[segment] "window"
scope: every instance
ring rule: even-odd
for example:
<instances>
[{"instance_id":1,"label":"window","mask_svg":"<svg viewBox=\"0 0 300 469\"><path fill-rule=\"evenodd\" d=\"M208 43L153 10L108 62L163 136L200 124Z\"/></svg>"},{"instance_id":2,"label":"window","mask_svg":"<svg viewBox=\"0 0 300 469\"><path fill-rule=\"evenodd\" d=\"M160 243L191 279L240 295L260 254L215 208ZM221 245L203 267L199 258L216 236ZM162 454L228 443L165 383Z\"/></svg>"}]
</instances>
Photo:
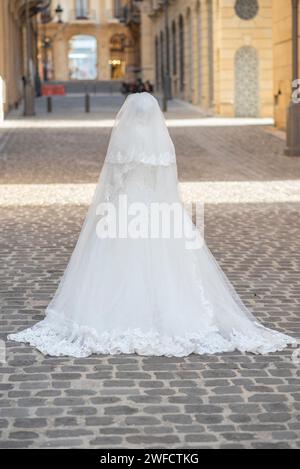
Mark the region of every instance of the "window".
<instances>
[{"instance_id":1,"label":"window","mask_svg":"<svg viewBox=\"0 0 300 469\"><path fill-rule=\"evenodd\" d=\"M76 18L79 19L85 19L87 18L89 13L88 10L89 5L89 0L76 0Z\"/></svg>"},{"instance_id":2,"label":"window","mask_svg":"<svg viewBox=\"0 0 300 469\"><path fill-rule=\"evenodd\" d=\"M117 18L121 18L123 9L122 7L121 0L113 0L114 14L115 17Z\"/></svg>"},{"instance_id":3,"label":"window","mask_svg":"<svg viewBox=\"0 0 300 469\"><path fill-rule=\"evenodd\" d=\"M111 70L111 79L114 80L123 79L125 75L126 61L126 57L125 50L127 39L125 34L120 33L116 33L111 37L110 42L110 58L109 62Z\"/></svg>"},{"instance_id":4,"label":"window","mask_svg":"<svg viewBox=\"0 0 300 469\"><path fill-rule=\"evenodd\" d=\"M72 37L69 43L69 51L68 55L69 63L69 78L72 80L93 80L97 79L97 41L95 37L87 35L77 35Z\"/></svg>"},{"instance_id":5,"label":"window","mask_svg":"<svg viewBox=\"0 0 300 469\"><path fill-rule=\"evenodd\" d=\"M250 46L244 46L236 51L235 62L235 115L238 117L259 117L259 63L257 50Z\"/></svg>"},{"instance_id":6,"label":"window","mask_svg":"<svg viewBox=\"0 0 300 469\"><path fill-rule=\"evenodd\" d=\"M235 10L238 17L244 20L251 20L251 19L255 18L258 13L259 9L259 5L257 0L236 0L235 6Z\"/></svg>"}]
</instances>

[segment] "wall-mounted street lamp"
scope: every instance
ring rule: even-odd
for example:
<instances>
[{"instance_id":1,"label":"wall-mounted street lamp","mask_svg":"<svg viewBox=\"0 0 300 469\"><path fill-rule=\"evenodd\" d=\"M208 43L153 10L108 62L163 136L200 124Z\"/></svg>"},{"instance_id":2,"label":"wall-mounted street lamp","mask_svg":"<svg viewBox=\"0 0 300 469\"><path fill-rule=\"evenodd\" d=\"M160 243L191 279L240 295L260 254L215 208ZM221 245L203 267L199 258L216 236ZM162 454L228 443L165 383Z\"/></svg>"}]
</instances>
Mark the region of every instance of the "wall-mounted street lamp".
<instances>
[{"instance_id":1,"label":"wall-mounted street lamp","mask_svg":"<svg viewBox=\"0 0 300 469\"><path fill-rule=\"evenodd\" d=\"M48 81L49 77L48 73L49 65L48 56L48 52L51 48L52 42L47 36L47 24L53 21L55 19L51 15L50 11L44 11L41 16L41 21L44 27L43 30L42 46L43 50L43 77L44 81ZM63 24L62 16L64 12L62 7L59 3L55 10L55 14L58 19L58 24Z\"/></svg>"},{"instance_id":2,"label":"wall-mounted street lamp","mask_svg":"<svg viewBox=\"0 0 300 469\"><path fill-rule=\"evenodd\" d=\"M46 23L52 21L51 14L50 15L51 0L42 0L34 2L31 0L25 0L24 11L24 16L26 28L26 69L24 77L23 75L24 97L24 116L33 116L35 113L35 101L34 72L33 52L32 43L32 35L33 31L31 18L39 13L41 14L41 21L45 26L43 41L44 55L45 59L44 66L44 72L47 78L47 73L46 69L48 69L47 58L47 50L51 45L46 37ZM63 10L59 3L55 11L58 18L58 22L62 24L62 18ZM36 87L37 93L39 93L40 85L40 80L38 70L36 72ZM38 42L38 38L36 33L36 45Z\"/></svg>"},{"instance_id":3,"label":"wall-mounted street lamp","mask_svg":"<svg viewBox=\"0 0 300 469\"><path fill-rule=\"evenodd\" d=\"M64 11L61 5L59 4L58 4L55 10L55 12L58 18L58 23L63 23L62 16Z\"/></svg>"},{"instance_id":4,"label":"wall-mounted street lamp","mask_svg":"<svg viewBox=\"0 0 300 469\"><path fill-rule=\"evenodd\" d=\"M288 156L300 156L300 100L294 97L292 92L292 98L288 109L287 130L287 146L284 153ZM292 52L293 50L292 80L293 86L299 86L299 48L298 44L299 30L299 0L292 0Z\"/></svg>"}]
</instances>

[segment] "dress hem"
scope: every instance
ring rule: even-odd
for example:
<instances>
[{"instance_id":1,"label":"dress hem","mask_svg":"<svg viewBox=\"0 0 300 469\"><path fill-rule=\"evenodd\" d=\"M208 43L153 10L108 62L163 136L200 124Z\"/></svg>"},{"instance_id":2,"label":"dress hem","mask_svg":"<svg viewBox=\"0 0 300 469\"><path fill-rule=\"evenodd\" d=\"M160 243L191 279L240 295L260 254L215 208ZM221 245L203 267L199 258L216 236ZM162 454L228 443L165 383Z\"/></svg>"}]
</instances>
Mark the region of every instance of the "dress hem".
<instances>
[{"instance_id":1,"label":"dress hem","mask_svg":"<svg viewBox=\"0 0 300 469\"><path fill-rule=\"evenodd\" d=\"M163 335L154 330L146 331L139 329L129 329L125 331L104 331L100 334L94 329L74 322L53 311L48 311L46 318L35 325L18 333L8 335L8 340L30 344L46 355L55 356L69 356L79 358L87 357L94 354L103 355L135 354L145 356L184 357L193 354L203 355L239 351L243 353L248 352L255 354L267 354L283 350L290 345L297 345L297 340L284 334L266 328L258 323L253 323L256 332L248 336L237 331L233 330L228 337L224 337L216 327L211 329L205 333L186 333L181 336Z\"/></svg>"}]
</instances>

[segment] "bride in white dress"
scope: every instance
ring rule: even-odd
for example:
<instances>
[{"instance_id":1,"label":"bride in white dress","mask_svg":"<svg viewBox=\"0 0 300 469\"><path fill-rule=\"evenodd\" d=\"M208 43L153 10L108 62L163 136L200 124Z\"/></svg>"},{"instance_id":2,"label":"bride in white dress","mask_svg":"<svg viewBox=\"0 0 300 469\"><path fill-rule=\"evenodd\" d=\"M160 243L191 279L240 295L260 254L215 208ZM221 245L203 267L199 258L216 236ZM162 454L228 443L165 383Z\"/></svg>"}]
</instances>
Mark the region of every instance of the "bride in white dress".
<instances>
[{"instance_id":1,"label":"bride in white dress","mask_svg":"<svg viewBox=\"0 0 300 469\"><path fill-rule=\"evenodd\" d=\"M127 354L136 353L142 355L186 356L190 354L211 354L236 350L263 354L280 350L291 344L295 344L296 340L281 333L263 327L247 309L218 265L204 242L196 249L187 249L185 237L154 237L99 236L99 222L105 218L99 207L101 203L111 203L119 217L125 216L125 209L120 202L120 196L126 196L128 205L138 202L148 208L152 203L179 204L183 208L179 197L175 150L156 99L146 92L129 96L118 114L97 188L74 252L54 298L47 309L45 319L34 326L18 333L9 335L10 340L29 343L45 354L56 356L86 357L92 354ZM189 224L193 226L191 220L184 212ZM202 239L199 231L197 237Z\"/></svg>"}]
</instances>

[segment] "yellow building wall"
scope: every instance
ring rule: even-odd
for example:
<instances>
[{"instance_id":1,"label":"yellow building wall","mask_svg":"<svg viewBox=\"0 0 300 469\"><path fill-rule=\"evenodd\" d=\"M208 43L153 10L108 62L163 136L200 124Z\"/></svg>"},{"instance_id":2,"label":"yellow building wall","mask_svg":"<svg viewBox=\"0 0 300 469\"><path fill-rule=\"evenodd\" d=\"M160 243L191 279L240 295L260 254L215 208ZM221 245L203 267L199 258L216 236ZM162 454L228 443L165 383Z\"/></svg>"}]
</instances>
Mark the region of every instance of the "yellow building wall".
<instances>
[{"instance_id":1,"label":"yellow building wall","mask_svg":"<svg viewBox=\"0 0 300 469\"><path fill-rule=\"evenodd\" d=\"M273 35L274 57L274 109L276 126L282 129L286 127L287 110L291 97L292 65L292 15L291 2L286 0L273 0ZM299 6L299 24L300 22L300 4ZM299 54L299 64L300 62L300 52Z\"/></svg>"},{"instance_id":2,"label":"yellow building wall","mask_svg":"<svg viewBox=\"0 0 300 469\"><path fill-rule=\"evenodd\" d=\"M155 42L153 26L153 22L149 16L150 10L150 6L147 2L143 2L140 7L141 17L141 34L140 61L141 65L142 77L143 81L149 80L153 84L155 81L155 65L154 61L155 53Z\"/></svg>"},{"instance_id":3,"label":"yellow building wall","mask_svg":"<svg viewBox=\"0 0 300 469\"><path fill-rule=\"evenodd\" d=\"M0 112L6 112L11 108L18 104L22 95L22 83L21 78L23 74L23 63L22 32L22 28L18 18L15 2L11 2L8 0L2 0L0 3L0 75L4 84L4 89L3 96L4 104L3 108Z\"/></svg>"},{"instance_id":4,"label":"yellow building wall","mask_svg":"<svg viewBox=\"0 0 300 469\"><path fill-rule=\"evenodd\" d=\"M89 20L76 20L76 0L62 0L60 3L64 11L62 17L63 24L58 24L57 21L53 21L46 26L47 35L51 40L52 44L53 76L53 80L64 81L69 80L69 68L68 61L69 43L72 37L76 35L89 35L94 36L97 40L97 70L98 74L97 79L102 80L111 80L110 51L110 40L114 34L123 34L127 37L127 41L136 46L133 42L129 28L122 24L114 17L113 0L89 0L89 11L91 14ZM125 53L125 60L127 69L130 70L136 67L136 54L133 54L129 47ZM40 38L43 34L44 26L40 24ZM55 15L54 10L56 5L54 3L52 15ZM132 78L129 72L126 78ZM40 49L40 57L43 53Z\"/></svg>"},{"instance_id":5,"label":"yellow building wall","mask_svg":"<svg viewBox=\"0 0 300 469\"><path fill-rule=\"evenodd\" d=\"M180 93L177 86L173 86L174 95L225 116L235 116L235 55L239 48L246 46L250 46L256 49L258 57L259 117L273 117L273 50L272 27L272 0L259 0L259 11L255 18L248 20L244 20L238 17L235 11L235 0L174 0L170 2L169 13L170 27L174 19L178 25L179 14L183 15L185 28L185 75L184 92ZM148 0L148 4L152 7L153 37L159 36L161 31L164 31L164 17L162 9L155 9L156 0ZM213 49L212 58L209 57L209 24L208 19L209 15L208 3L211 1L213 16ZM178 74L173 77L173 84L178 82ZM210 91L213 87L213 101L210 100ZM210 78L210 70L213 70L213 84ZM201 57L201 68L199 64L199 57Z\"/></svg>"},{"instance_id":6,"label":"yellow building wall","mask_svg":"<svg viewBox=\"0 0 300 469\"><path fill-rule=\"evenodd\" d=\"M220 88L219 93L219 99L216 105L220 113L225 116L234 116L235 112L234 107L235 83L235 55L239 48L246 46L250 46L256 49L258 54L259 70L259 115L262 117L269 117L273 115L273 62L272 39L272 0L259 0L259 10L257 16L250 20L244 20L239 18L236 14L234 8L235 4L235 0L219 0L219 10L220 19L218 23L218 41L215 48L218 50L217 66L218 72L217 80Z\"/></svg>"}]
</instances>

